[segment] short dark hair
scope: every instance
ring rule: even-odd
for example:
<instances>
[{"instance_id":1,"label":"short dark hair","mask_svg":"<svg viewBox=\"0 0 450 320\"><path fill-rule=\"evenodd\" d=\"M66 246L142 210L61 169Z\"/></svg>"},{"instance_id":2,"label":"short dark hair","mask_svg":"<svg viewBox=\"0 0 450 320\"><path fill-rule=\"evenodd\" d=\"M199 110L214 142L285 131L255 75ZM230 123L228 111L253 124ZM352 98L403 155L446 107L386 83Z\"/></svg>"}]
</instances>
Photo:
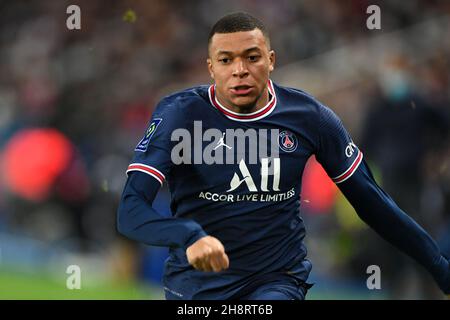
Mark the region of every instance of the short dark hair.
<instances>
[{"instance_id":1,"label":"short dark hair","mask_svg":"<svg viewBox=\"0 0 450 320\"><path fill-rule=\"evenodd\" d=\"M268 45L270 48L270 42L268 30L265 26L260 20L249 14L244 12L236 12L224 16L214 24L209 34L208 41L208 45L209 45L214 34L219 33L231 33L245 31L251 31L257 28L262 32L266 39Z\"/></svg>"}]
</instances>

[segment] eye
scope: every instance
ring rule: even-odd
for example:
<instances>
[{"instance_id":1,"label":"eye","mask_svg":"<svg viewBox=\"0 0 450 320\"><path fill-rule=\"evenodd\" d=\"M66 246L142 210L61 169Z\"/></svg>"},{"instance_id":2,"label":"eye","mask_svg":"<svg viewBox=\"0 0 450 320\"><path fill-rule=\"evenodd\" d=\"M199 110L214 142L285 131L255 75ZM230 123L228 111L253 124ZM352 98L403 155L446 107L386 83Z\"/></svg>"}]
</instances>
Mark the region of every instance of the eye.
<instances>
[{"instance_id":1,"label":"eye","mask_svg":"<svg viewBox=\"0 0 450 320\"><path fill-rule=\"evenodd\" d=\"M259 60L260 56L258 55L250 55L249 57L248 55L248 60L252 62L255 62Z\"/></svg>"},{"instance_id":2,"label":"eye","mask_svg":"<svg viewBox=\"0 0 450 320\"><path fill-rule=\"evenodd\" d=\"M230 63L231 59L229 58L222 58L218 60L223 64L227 64Z\"/></svg>"}]
</instances>

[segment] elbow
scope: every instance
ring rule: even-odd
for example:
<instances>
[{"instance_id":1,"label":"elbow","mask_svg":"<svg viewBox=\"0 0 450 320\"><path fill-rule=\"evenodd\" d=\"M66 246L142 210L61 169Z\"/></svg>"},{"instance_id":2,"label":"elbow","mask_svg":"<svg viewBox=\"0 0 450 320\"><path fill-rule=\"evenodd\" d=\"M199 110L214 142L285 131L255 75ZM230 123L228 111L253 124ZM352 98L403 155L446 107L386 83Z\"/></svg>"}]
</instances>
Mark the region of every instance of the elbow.
<instances>
[{"instance_id":1,"label":"elbow","mask_svg":"<svg viewBox=\"0 0 450 320\"><path fill-rule=\"evenodd\" d=\"M117 232L122 235L128 237L129 237L130 232L131 230L128 223L126 218L127 216L127 211L121 203L117 211L116 228Z\"/></svg>"}]
</instances>

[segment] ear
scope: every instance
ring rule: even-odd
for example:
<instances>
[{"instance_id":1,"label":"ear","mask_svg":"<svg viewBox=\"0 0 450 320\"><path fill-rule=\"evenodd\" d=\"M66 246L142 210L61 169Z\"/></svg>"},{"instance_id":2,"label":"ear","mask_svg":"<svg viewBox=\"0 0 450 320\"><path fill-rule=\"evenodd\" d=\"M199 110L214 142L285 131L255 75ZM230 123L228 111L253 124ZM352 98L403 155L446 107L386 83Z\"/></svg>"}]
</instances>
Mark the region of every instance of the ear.
<instances>
[{"instance_id":1,"label":"ear","mask_svg":"<svg viewBox=\"0 0 450 320\"><path fill-rule=\"evenodd\" d=\"M214 78L214 74L212 62L211 58L207 58L206 63L207 61L208 72L209 70L210 76L213 80Z\"/></svg>"},{"instance_id":2,"label":"ear","mask_svg":"<svg viewBox=\"0 0 450 320\"><path fill-rule=\"evenodd\" d=\"M275 59L276 61L275 51L273 50L272 49L269 53L269 72L272 72L274 70L275 66Z\"/></svg>"}]
</instances>

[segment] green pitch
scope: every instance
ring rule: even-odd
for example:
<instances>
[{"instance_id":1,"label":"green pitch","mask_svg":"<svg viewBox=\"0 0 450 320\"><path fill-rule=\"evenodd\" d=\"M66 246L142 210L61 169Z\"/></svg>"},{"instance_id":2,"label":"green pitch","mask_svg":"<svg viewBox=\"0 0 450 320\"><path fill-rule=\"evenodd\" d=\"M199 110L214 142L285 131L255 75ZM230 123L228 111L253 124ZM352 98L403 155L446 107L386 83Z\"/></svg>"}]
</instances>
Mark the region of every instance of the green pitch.
<instances>
[{"instance_id":1,"label":"green pitch","mask_svg":"<svg viewBox=\"0 0 450 320\"><path fill-rule=\"evenodd\" d=\"M38 274L34 273L33 274L10 271L0 270L0 299L5 300L13 299L50 300L59 299L63 300L72 299L92 300L113 299L135 300L136 299L144 300L163 299L163 295L162 290L156 287L144 286L137 283L115 283L111 282L97 283L82 283L81 289L68 290L66 286L65 279L56 279L45 273Z\"/></svg>"}]
</instances>

